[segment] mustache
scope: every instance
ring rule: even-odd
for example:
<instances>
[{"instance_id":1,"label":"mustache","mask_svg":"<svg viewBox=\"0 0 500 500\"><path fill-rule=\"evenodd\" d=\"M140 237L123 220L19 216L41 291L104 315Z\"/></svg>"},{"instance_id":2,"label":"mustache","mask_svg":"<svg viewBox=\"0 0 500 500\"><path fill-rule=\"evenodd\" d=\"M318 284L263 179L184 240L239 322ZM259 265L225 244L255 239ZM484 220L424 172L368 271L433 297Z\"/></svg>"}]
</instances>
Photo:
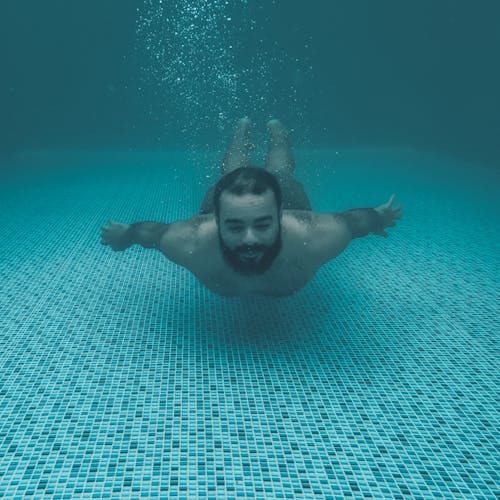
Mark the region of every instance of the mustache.
<instances>
[{"instance_id":1,"label":"mustache","mask_svg":"<svg viewBox=\"0 0 500 500\"><path fill-rule=\"evenodd\" d=\"M259 244L255 244L253 245L243 245L236 247L234 251L237 252L249 252L264 251L268 249L268 247L264 245Z\"/></svg>"},{"instance_id":2,"label":"mustache","mask_svg":"<svg viewBox=\"0 0 500 500\"><path fill-rule=\"evenodd\" d=\"M280 252L282 244L281 235L281 230L275 241L269 245L265 245L257 243L251 244L243 244L231 249L227 246L221 236L219 230L219 242L222 255L227 264L234 270L239 273L246 276L263 274L269 269L277 256ZM245 259L245 252L260 252L259 261Z\"/></svg>"}]
</instances>

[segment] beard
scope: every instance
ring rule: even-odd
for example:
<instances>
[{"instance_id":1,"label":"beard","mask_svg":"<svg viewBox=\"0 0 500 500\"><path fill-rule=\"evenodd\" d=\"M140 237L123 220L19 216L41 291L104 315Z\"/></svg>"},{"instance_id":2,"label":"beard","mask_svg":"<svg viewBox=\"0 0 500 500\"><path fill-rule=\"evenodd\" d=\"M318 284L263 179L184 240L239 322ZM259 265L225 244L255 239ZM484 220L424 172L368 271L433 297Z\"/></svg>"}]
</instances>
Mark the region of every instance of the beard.
<instances>
[{"instance_id":1,"label":"beard","mask_svg":"<svg viewBox=\"0 0 500 500\"><path fill-rule=\"evenodd\" d=\"M219 231L219 241L221 252L226 263L235 271L240 274L247 276L261 275L267 271L272 265L275 259L280 252L282 247L281 228L274 242L270 245L264 245L260 244L252 245L243 245L239 246L234 249L230 249L224 242ZM254 252L255 256L244 256L248 252Z\"/></svg>"}]
</instances>

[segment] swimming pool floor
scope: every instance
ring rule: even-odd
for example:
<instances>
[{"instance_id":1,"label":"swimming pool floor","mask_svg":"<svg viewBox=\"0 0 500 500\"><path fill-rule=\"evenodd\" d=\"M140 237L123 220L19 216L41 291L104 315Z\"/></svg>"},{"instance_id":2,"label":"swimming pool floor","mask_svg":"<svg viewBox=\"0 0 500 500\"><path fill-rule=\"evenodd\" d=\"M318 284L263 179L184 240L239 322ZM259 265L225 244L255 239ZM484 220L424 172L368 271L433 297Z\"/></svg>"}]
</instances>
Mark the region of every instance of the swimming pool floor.
<instances>
[{"instance_id":1,"label":"swimming pool floor","mask_svg":"<svg viewBox=\"0 0 500 500\"><path fill-rule=\"evenodd\" d=\"M499 232L496 174L409 152L300 152L297 172L318 211L335 211L384 203L394 191L404 206L404 218L387 239L374 236L353 242L339 258L325 265L309 285L290 298L223 299L203 288L187 271L165 260L158 252L135 247L118 254L99 244L99 228L109 219L125 222L144 220L172 221L194 215L215 173L185 152L161 153L75 152L30 153L8 160L2 172L0 246L0 498L196 498L207 499L468 498L491 499L500 497L499 476L498 254Z\"/></svg>"}]
</instances>

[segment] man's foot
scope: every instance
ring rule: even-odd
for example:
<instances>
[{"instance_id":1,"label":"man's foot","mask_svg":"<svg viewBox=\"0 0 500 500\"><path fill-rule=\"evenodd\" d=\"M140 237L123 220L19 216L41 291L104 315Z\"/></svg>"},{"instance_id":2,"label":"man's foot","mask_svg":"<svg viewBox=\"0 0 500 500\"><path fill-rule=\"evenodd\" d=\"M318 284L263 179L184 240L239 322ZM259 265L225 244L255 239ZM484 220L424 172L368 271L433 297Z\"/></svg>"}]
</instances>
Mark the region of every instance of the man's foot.
<instances>
[{"instance_id":1,"label":"man's foot","mask_svg":"<svg viewBox=\"0 0 500 500\"><path fill-rule=\"evenodd\" d=\"M252 123L250 118L245 116L245 117L240 118L237 122L237 127L238 129L242 128L246 128L250 127Z\"/></svg>"},{"instance_id":2,"label":"man's foot","mask_svg":"<svg viewBox=\"0 0 500 500\"><path fill-rule=\"evenodd\" d=\"M270 119L267 124L267 128L270 134L272 143L277 145L278 144L284 144L282 143L288 144L289 137L289 133L282 123L277 119Z\"/></svg>"},{"instance_id":3,"label":"man's foot","mask_svg":"<svg viewBox=\"0 0 500 500\"><path fill-rule=\"evenodd\" d=\"M252 123L249 117L244 117L238 120L236 129L235 134L233 139L233 143L237 148L241 148L246 151L252 150L254 146L251 142L250 135Z\"/></svg>"}]
</instances>

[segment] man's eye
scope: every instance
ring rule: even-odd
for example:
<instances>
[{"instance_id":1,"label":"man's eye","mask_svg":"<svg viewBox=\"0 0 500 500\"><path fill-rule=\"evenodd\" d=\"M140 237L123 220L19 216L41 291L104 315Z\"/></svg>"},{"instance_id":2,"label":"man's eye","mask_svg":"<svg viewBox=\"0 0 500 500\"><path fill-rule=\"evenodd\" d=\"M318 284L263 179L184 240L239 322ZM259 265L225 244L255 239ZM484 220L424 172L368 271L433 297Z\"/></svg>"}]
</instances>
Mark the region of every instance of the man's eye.
<instances>
[{"instance_id":1,"label":"man's eye","mask_svg":"<svg viewBox=\"0 0 500 500\"><path fill-rule=\"evenodd\" d=\"M241 231L242 229L242 227L236 226L232 226L234 227L229 227L229 231L235 233L237 233Z\"/></svg>"},{"instance_id":2,"label":"man's eye","mask_svg":"<svg viewBox=\"0 0 500 500\"><path fill-rule=\"evenodd\" d=\"M259 230L266 230L271 226L268 224L264 224L266 225L256 225L255 228Z\"/></svg>"}]
</instances>

